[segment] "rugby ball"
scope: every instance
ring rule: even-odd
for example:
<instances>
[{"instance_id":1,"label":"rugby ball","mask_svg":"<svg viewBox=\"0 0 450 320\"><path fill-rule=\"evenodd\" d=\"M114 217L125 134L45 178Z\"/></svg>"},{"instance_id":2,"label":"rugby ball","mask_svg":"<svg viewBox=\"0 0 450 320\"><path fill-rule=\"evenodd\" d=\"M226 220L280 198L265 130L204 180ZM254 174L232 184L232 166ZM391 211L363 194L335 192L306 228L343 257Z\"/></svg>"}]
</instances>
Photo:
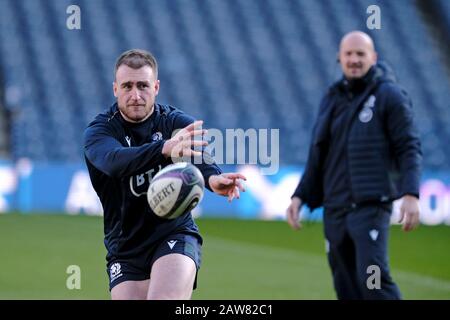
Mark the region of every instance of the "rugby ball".
<instances>
[{"instance_id":1,"label":"rugby ball","mask_svg":"<svg viewBox=\"0 0 450 320\"><path fill-rule=\"evenodd\" d=\"M190 163L182 162L176 164L168 165L156 174L150 183L147 195L148 204L152 210L157 216L167 219L174 219L190 211L198 205L202 198L204 193L204 179L199 169Z\"/></svg>"}]
</instances>

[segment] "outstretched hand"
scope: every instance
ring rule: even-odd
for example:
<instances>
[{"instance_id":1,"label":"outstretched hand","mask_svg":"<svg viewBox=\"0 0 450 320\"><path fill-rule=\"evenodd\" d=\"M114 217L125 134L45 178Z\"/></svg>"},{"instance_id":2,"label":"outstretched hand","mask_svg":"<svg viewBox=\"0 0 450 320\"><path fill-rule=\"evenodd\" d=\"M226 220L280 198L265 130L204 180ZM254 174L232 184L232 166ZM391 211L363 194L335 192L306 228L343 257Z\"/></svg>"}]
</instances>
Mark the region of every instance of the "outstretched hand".
<instances>
[{"instance_id":1,"label":"outstretched hand","mask_svg":"<svg viewBox=\"0 0 450 320\"><path fill-rule=\"evenodd\" d=\"M245 176L241 174L237 173L222 173L224 174L209 176L209 184L211 188L216 194L224 196L228 196L228 201L231 202L235 198L240 199L240 191L245 192L245 189L242 184L240 180L241 179L246 181L247 180Z\"/></svg>"},{"instance_id":2,"label":"outstretched hand","mask_svg":"<svg viewBox=\"0 0 450 320\"><path fill-rule=\"evenodd\" d=\"M195 151L194 148L197 147L202 147L208 145L208 142L205 140L195 140L194 137L198 137L206 134L208 130L202 129L203 121L199 120L188 125L180 130L170 139L165 142L162 149L162 153L166 158L170 157L173 159L177 159L185 157L197 156L201 156L203 154L199 151Z\"/></svg>"}]
</instances>

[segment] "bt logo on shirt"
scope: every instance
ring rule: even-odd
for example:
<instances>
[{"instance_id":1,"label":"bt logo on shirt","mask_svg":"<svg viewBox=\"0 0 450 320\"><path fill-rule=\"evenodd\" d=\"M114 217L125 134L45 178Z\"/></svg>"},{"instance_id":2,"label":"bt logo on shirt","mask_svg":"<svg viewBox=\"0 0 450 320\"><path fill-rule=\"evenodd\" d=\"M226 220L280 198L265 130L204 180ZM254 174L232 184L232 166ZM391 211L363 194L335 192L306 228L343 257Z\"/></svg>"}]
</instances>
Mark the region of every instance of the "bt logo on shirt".
<instances>
[{"instance_id":1,"label":"bt logo on shirt","mask_svg":"<svg viewBox=\"0 0 450 320\"><path fill-rule=\"evenodd\" d=\"M153 168L149 170L144 173L136 175L130 177L130 189L134 196L138 197L146 194L148 190L151 181L154 176L162 169L162 165L160 165L156 168Z\"/></svg>"}]
</instances>

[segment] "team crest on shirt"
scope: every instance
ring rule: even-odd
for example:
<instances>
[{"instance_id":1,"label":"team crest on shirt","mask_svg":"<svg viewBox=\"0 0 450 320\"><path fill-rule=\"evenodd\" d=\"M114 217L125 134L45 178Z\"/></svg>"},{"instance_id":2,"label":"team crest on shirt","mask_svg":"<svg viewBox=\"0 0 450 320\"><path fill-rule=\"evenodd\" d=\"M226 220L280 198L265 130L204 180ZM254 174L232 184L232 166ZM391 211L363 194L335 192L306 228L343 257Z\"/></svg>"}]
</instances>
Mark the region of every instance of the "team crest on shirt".
<instances>
[{"instance_id":1,"label":"team crest on shirt","mask_svg":"<svg viewBox=\"0 0 450 320\"><path fill-rule=\"evenodd\" d=\"M373 108L375 105L376 97L374 95L370 95L369 97L364 104L364 108Z\"/></svg>"},{"instance_id":2,"label":"team crest on shirt","mask_svg":"<svg viewBox=\"0 0 450 320\"><path fill-rule=\"evenodd\" d=\"M151 137L151 140L154 141L161 141L163 138L162 133L158 131L159 132L155 132Z\"/></svg>"},{"instance_id":3,"label":"team crest on shirt","mask_svg":"<svg viewBox=\"0 0 450 320\"><path fill-rule=\"evenodd\" d=\"M369 97L364 104L363 108L362 109L359 114L359 120L363 123L368 123L373 117L373 109L375 105L376 98L374 95L370 95Z\"/></svg>"},{"instance_id":4,"label":"team crest on shirt","mask_svg":"<svg viewBox=\"0 0 450 320\"><path fill-rule=\"evenodd\" d=\"M362 123L366 123L370 121L372 119L373 115L373 111L369 108L363 108L359 114L359 119Z\"/></svg>"}]
</instances>

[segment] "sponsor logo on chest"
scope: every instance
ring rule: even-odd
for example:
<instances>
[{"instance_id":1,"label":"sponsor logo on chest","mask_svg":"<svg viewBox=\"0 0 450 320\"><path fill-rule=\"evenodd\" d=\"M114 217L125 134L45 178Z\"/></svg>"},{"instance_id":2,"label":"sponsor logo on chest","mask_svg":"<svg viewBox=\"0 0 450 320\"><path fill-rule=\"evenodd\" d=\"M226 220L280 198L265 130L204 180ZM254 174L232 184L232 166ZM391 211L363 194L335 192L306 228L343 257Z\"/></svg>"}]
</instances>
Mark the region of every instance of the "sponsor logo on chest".
<instances>
[{"instance_id":1,"label":"sponsor logo on chest","mask_svg":"<svg viewBox=\"0 0 450 320\"><path fill-rule=\"evenodd\" d=\"M157 168L153 168L149 170L144 173L135 175L130 177L130 189L133 195L137 197L141 196L147 193L150 183L152 179L156 174L158 172L163 168L160 164Z\"/></svg>"}]
</instances>

